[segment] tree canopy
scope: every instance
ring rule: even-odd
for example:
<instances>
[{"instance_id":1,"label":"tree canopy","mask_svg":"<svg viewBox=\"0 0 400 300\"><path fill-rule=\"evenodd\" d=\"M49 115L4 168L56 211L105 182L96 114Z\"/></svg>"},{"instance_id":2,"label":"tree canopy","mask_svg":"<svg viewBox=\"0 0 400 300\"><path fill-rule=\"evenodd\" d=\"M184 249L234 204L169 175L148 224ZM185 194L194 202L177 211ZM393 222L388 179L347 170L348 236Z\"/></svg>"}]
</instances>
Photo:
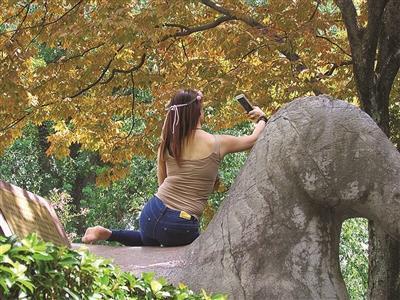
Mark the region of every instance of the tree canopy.
<instances>
[{"instance_id":1,"label":"tree canopy","mask_svg":"<svg viewBox=\"0 0 400 300\"><path fill-rule=\"evenodd\" d=\"M224 128L244 120L245 116L232 97L241 90L256 104L271 112L282 104L300 95L326 93L353 102L357 101L352 69L352 57L340 11L333 1L223 1L162 1L158 0L140 1L88 1L80 0L57 2L44 0L10 1L5 3L0 14L0 64L1 108L0 149L5 149L20 135L25 125L30 122L39 125L48 120L53 121L48 152L57 156L68 155L71 144L78 144L84 149L99 152L102 161L115 167L105 175L110 181L125 175L130 165L126 163L135 154L154 155L165 112L165 106L173 92L184 86L203 90L207 107L207 124L214 129ZM359 24L367 22L367 1L356 1Z\"/></svg>"}]
</instances>

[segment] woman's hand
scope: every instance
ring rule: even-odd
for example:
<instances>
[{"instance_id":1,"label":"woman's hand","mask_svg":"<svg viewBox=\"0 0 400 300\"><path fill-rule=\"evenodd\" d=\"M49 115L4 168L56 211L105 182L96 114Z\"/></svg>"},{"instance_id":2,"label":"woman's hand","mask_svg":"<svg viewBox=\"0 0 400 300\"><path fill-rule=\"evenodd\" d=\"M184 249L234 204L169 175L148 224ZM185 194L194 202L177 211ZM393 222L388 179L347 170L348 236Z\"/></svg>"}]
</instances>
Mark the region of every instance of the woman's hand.
<instances>
[{"instance_id":1,"label":"woman's hand","mask_svg":"<svg viewBox=\"0 0 400 300\"><path fill-rule=\"evenodd\" d=\"M256 120L262 116L265 116L265 114L258 106L254 106L254 109L248 113L250 118L253 120Z\"/></svg>"},{"instance_id":2,"label":"woman's hand","mask_svg":"<svg viewBox=\"0 0 400 300\"><path fill-rule=\"evenodd\" d=\"M265 120L262 122L258 122L254 129L252 134L238 137L229 135L219 135L220 143L220 149L221 159L225 154L232 153L242 151L249 149L254 145L259 135L263 130L266 126ZM265 114L259 107L255 106L252 111L248 113L249 117L255 121L259 120L260 116L265 118Z\"/></svg>"}]
</instances>

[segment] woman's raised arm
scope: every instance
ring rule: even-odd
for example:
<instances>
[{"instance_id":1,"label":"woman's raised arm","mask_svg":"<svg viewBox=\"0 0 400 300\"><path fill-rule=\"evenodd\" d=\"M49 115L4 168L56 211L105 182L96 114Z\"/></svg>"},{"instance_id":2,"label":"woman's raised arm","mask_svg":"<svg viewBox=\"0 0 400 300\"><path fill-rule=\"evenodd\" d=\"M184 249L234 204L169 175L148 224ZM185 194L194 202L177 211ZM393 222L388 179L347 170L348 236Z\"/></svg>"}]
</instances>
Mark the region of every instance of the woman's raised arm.
<instances>
[{"instance_id":1,"label":"woman's raised arm","mask_svg":"<svg viewBox=\"0 0 400 300\"><path fill-rule=\"evenodd\" d=\"M230 135L220 135L220 151L221 159L225 155L229 153L239 152L250 149L254 145L257 140L260 133L262 132L266 125L265 119L261 119L256 125L251 135L240 136L238 137ZM249 112L250 117L257 119L265 115L258 106L253 108L255 109Z\"/></svg>"}]
</instances>

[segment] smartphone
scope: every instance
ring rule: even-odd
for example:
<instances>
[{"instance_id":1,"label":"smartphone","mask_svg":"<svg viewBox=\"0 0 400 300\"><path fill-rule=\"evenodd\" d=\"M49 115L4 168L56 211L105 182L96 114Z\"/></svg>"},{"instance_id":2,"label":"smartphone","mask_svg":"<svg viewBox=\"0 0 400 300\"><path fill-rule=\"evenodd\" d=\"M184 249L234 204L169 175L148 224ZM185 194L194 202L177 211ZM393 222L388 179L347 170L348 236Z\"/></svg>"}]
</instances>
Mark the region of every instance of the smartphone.
<instances>
[{"instance_id":1,"label":"smartphone","mask_svg":"<svg viewBox=\"0 0 400 300\"><path fill-rule=\"evenodd\" d=\"M247 113L253 110L253 108L252 106L244 94L240 94L236 96L235 97L235 98L243 107L246 111Z\"/></svg>"}]
</instances>

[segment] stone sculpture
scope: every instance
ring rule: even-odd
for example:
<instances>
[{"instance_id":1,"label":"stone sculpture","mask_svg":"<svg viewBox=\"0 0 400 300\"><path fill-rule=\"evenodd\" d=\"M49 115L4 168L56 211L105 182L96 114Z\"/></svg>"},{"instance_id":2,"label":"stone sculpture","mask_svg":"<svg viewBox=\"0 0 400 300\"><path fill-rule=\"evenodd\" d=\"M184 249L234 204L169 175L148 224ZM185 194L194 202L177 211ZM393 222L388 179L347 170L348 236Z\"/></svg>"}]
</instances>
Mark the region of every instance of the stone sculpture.
<instances>
[{"instance_id":1,"label":"stone sculpture","mask_svg":"<svg viewBox=\"0 0 400 300\"><path fill-rule=\"evenodd\" d=\"M174 258L165 262L139 267L140 271L154 271L174 283L183 282L193 289L201 289L226 293L233 299L347 299L348 295L340 271L338 253L341 223L346 219L353 217L365 217L379 224L396 239L400 239L400 154L370 117L358 108L348 103L323 95L316 97L306 97L293 101L282 108L270 119L264 132L253 149L224 202L204 233L191 245L181 248L176 248ZM129 269L135 271L134 263Z\"/></svg>"}]
</instances>

